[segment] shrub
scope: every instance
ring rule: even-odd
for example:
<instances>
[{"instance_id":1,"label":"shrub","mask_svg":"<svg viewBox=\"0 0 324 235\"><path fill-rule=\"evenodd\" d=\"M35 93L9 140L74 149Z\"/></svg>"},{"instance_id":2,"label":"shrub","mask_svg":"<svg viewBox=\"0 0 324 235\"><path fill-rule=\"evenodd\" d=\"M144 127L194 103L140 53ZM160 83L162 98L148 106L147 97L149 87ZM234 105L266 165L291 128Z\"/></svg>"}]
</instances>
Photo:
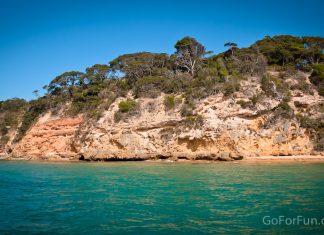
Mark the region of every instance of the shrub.
<instances>
[{"instance_id":1,"label":"shrub","mask_svg":"<svg viewBox=\"0 0 324 235\"><path fill-rule=\"evenodd\" d=\"M276 96L279 94L287 95L285 94L288 93L288 86L284 84L280 78L272 77L267 74L266 74L262 76L261 81L261 88L267 96L275 97Z\"/></svg>"},{"instance_id":2,"label":"shrub","mask_svg":"<svg viewBox=\"0 0 324 235\"><path fill-rule=\"evenodd\" d=\"M181 116L189 116L193 115L193 112L195 108L194 100L192 98L188 97L187 97L182 105L181 110L180 109Z\"/></svg>"},{"instance_id":3,"label":"shrub","mask_svg":"<svg viewBox=\"0 0 324 235\"><path fill-rule=\"evenodd\" d=\"M28 103L24 100L15 98L14 99L10 99L5 101L0 101L0 134L4 136L5 135L12 129L16 129L22 116L28 107Z\"/></svg>"},{"instance_id":4,"label":"shrub","mask_svg":"<svg viewBox=\"0 0 324 235\"><path fill-rule=\"evenodd\" d=\"M177 106L182 103L182 97L176 97L173 95L169 95L164 97L164 103L166 110L174 109Z\"/></svg>"},{"instance_id":5,"label":"shrub","mask_svg":"<svg viewBox=\"0 0 324 235\"><path fill-rule=\"evenodd\" d=\"M300 114L297 114L296 116L298 121L299 121L301 127L306 128L316 128L316 123L313 122L312 119L310 119L307 117Z\"/></svg>"},{"instance_id":6,"label":"shrub","mask_svg":"<svg viewBox=\"0 0 324 235\"><path fill-rule=\"evenodd\" d=\"M239 91L240 87L240 84L239 83L235 81L236 82L228 82L224 84L224 95L227 96L231 95L232 94L237 91Z\"/></svg>"},{"instance_id":7,"label":"shrub","mask_svg":"<svg viewBox=\"0 0 324 235\"><path fill-rule=\"evenodd\" d=\"M181 116L189 116L193 114L193 110L192 106L191 106L188 104L183 104L183 105L180 112L181 112Z\"/></svg>"},{"instance_id":8,"label":"shrub","mask_svg":"<svg viewBox=\"0 0 324 235\"><path fill-rule=\"evenodd\" d=\"M274 87L272 82L269 76L267 75L263 75L261 79L261 88L265 93L265 94L269 96L273 96L274 94Z\"/></svg>"},{"instance_id":9,"label":"shrub","mask_svg":"<svg viewBox=\"0 0 324 235\"><path fill-rule=\"evenodd\" d=\"M67 111L69 115L77 115L81 113L84 113L87 118L91 118L96 117L99 111L99 107L102 103L103 99L100 98L99 95L103 88L103 84L101 83L97 83L89 85L84 89L80 89L75 91L73 96L71 105Z\"/></svg>"},{"instance_id":10,"label":"shrub","mask_svg":"<svg viewBox=\"0 0 324 235\"><path fill-rule=\"evenodd\" d=\"M318 91L319 95L324 96L324 85L318 89Z\"/></svg>"},{"instance_id":11,"label":"shrub","mask_svg":"<svg viewBox=\"0 0 324 235\"><path fill-rule=\"evenodd\" d=\"M168 95L170 96L165 96L164 99L164 103L166 110L169 110L174 108L175 106L175 97L172 95Z\"/></svg>"},{"instance_id":12,"label":"shrub","mask_svg":"<svg viewBox=\"0 0 324 235\"><path fill-rule=\"evenodd\" d=\"M149 76L147 77L143 77L138 79L135 84L133 88L133 90L135 97L142 97L155 98L159 96L161 92L162 91L166 90L168 82L168 78L164 77L154 76Z\"/></svg>"},{"instance_id":13,"label":"shrub","mask_svg":"<svg viewBox=\"0 0 324 235\"><path fill-rule=\"evenodd\" d=\"M289 91L286 95L285 93L285 95L282 100L282 101L287 102L287 103L291 101L291 95Z\"/></svg>"},{"instance_id":14,"label":"shrub","mask_svg":"<svg viewBox=\"0 0 324 235\"><path fill-rule=\"evenodd\" d=\"M2 136L0 139L0 147L3 146L5 146L8 142L10 139L9 137L5 135L6 136Z\"/></svg>"},{"instance_id":15,"label":"shrub","mask_svg":"<svg viewBox=\"0 0 324 235\"><path fill-rule=\"evenodd\" d=\"M310 77L310 80L313 85L315 85L318 91L321 96L324 96L324 63L321 63L314 66L313 71Z\"/></svg>"},{"instance_id":16,"label":"shrub","mask_svg":"<svg viewBox=\"0 0 324 235\"><path fill-rule=\"evenodd\" d=\"M235 103L239 104L242 108L248 108L249 107L251 103L249 101L239 100Z\"/></svg>"},{"instance_id":17,"label":"shrub","mask_svg":"<svg viewBox=\"0 0 324 235\"><path fill-rule=\"evenodd\" d=\"M114 117L114 121L117 122L121 121L121 120L123 117L122 113L118 111L116 113L115 111Z\"/></svg>"},{"instance_id":18,"label":"shrub","mask_svg":"<svg viewBox=\"0 0 324 235\"><path fill-rule=\"evenodd\" d=\"M203 124L204 123L204 119L202 115L189 115L191 116L187 116L184 120L184 125L189 128L193 129L197 129L201 127Z\"/></svg>"},{"instance_id":19,"label":"shrub","mask_svg":"<svg viewBox=\"0 0 324 235\"><path fill-rule=\"evenodd\" d=\"M5 135L9 132L9 128L7 126L3 126L2 128L1 126L0 133L1 135Z\"/></svg>"},{"instance_id":20,"label":"shrub","mask_svg":"<svg viewBox=\"0 0 324 235\"><path fill-rule=\"evenodd\" d=\"M286 111L290 111L291 109L291 108L287 102L283 101L279 103L278 106L280 108Z\"/></svg>"},{"instance_id":21,"label":"shrub","mask_svg":"<svg viewBox=\"0 0 324 235\"><path fill-rule=\"evenodd\" d=\"M278 87L282 86L282 80L278 78L274 77L270 77L271 81L275 84L276 87Z\"/></svg>"},{"instance_id":22,"label":"shrub","mask_svg":"<svg viewBox=\"0 0 324 235\"><path fill-rule=\"evenodd\" d=\"M260 99L260 96L258 95L254 95L251 99L251 101L254 107L259 101Z\"/></svg>"},{"instance_id":23,"label":"shrub","mask_svg":"<svg viewBox=\"0 0 324 235\"><path fill-rule=\"evenodd\" d=\"M324 120L320 119L322 118L313 119L299 114L296 115L298 121L299 121L301 127L308 129L310 131L311 135L314 145L314 150L320 151L324 151Z\"/></svg>"},{"instance_id":24,"label":"shrub","mask_svg":"<svg viewBox=\"0 0 324 235\"><path fill-rule=\"evenodd\" d=\"M30 107L26 113L24 114L23 119L21 125L18 130L18 132L14 140L14 142L21 140L21 139L26 133L32 125L33 124L35 123L41 113L42 114L46 109L47 111L48 106L46 98L43 97L38 99L30 102Z\"/></svg>"},{"instance_id":25,"label":"shrub","mask_svg":"<svg viewBox=\"0 0 324 235\"><path fill-rule=\"evenodd\" d=\"M131 116L134 116L139 114L139 105L135 100L131 99L127 99L127 100L122 101L118 104L119 110L114 114L114 118L115 122L120 122L118 121L123 120Z\"/></svg>"},{"instance_id":26,"label":"shrub","mask_svg":"<svg viewBox=\"0 0 324 235\"><path fill-rule=\"evenodd\" d=\"M14 99L5 100L7 101L2 101L0 104L0 112L4 112L8 111L13 112L18 112L25 108L28 104L25 100L16 98L12 98Z\"/></svg>"},{"instance_id":27,"label":"shrub","mask_svg":"<svg viewBox=\"0 0 324 235\"><path fill-rule=\"evenodd\" d=\"M123 114L124 113L134 110L136 106L136 102L132 99L126 99L128 100L121 101L118 106L119 108L119 112L120 110Z\"/></svg>"},{"instance_id":28,"label":"shrub","mask_svg":"<svg viewBox=\"0 0 324 235\"><path fill-rule=\"evenodd\" d=\"M301 91L305 94L309 94L313 95L313 91L311 86L310 84L306 82L306 78L307 79L303 74L299 73L298 75L297 73L296 79L297 83L291 86L290 89L295 90L297 90L296 89Z\"/></svg>"},{"instance_id":29,"label":"shrub","mask_svg":"<svg viewBox=\"0 0 324 235\"><path fill-rule=\"evenodd\" d=\"M287 73L283 71L280 71L278 75L279 78L282 79L287 79L288 77Z\"/></svg>"}]
</instances>

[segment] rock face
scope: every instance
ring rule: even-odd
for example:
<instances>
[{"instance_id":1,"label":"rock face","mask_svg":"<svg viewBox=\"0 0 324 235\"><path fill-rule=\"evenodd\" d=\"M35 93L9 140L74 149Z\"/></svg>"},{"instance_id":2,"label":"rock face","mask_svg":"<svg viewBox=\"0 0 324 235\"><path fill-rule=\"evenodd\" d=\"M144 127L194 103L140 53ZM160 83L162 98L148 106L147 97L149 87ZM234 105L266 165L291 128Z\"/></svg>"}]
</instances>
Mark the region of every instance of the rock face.
<instances>
[{"instance_id":1,"label":"rock face","mask_svg":"<svg viewBox=\"0 0 324 235\"><path fill-rule=\"evenodd\" d=\"M75 159L78 152L77 146L73 144L74 137L79 126L82 122L82 118L78 117L79 118L59 118L46 120L42 119L38 121L38 123L31 128L26 135L14 148L12 152L12 158L44 159L48 159L52 160L59 159Z\"/></svg>"},{"instance_id":2,"label":"rock face","mask_svg":"<svg viewBox=\"0 0 324 235\"><path fill-rule=\"evenodd\" d=\"M275 117L275 109L279 103L277 99L265 98L253 107L245 108L238 104L238 100L249 100L259 92L260 86L256 79L242 82L240 92L236 92L232 97L225 97L222 93L210 96L197 102L194 115L202 117L202 122L188 124L187 120L180 115L181 104L170 110L165 110L163 94L157 98L141 98L136 100L140 105L140 114L132 116L118 122L114 121L114 115L118 108L118 103L125 98L118 98L102 116L99 120L85 121L80 117L75 118L58 116L53 118L48 112L30 129L25 137L17 144L12 146L11 158L94 160L114 161L119 160L138 160L161 159L180 160L184 159L193 160L220 160L224 161L237 160L247 157L254 157L264 155L307 155L312 153L313 145L308 132L294 119ZM298 108L317 106L324 103L323 99L315 93L312 97L302 94L293 95L289 104L295 111L299 111L294 105L295 100L303 104ZM322 115L314 112L313 116Z\"/></svg>"},{"instance_id":3,"label":"rock face","mask_svg":"<svg viewBox=\"0 0 324 235\"><path fill-rule=\"evenodd\" d=\"M139 117L133 117L115 124L112 116L117 109L117 104L113 105L97 123L87 127L80 153L85 160L109 160L138 158L149 159L162 159L215 160L235 160L250 156L265 155L299 155L310 154L312 150L312 144L308 135L304 129L300 128L296 121L280 120L271 129L265 129L263 126L270 114L259 115L241 108L235 103L230 100L226 100L220 95L210 97L200 103L199 114L204 116L204 124L198 129L193 129L186 126L177 109L168 112L164 110L162 97L155 99L141 99L140 103L145 107L146 104L154 102L156 108L149 113L144 109Z\"/></svg>"}]
</instances>

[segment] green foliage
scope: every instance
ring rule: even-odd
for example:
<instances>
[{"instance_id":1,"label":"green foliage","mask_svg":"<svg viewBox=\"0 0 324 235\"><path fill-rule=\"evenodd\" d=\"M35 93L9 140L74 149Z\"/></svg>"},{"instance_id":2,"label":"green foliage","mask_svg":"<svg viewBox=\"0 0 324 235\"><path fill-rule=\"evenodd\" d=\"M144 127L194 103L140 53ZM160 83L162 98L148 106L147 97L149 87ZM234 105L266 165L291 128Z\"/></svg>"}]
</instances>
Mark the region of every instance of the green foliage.
<instances>
[{"instance_id":1,"label":"green foliage","mask_svg":"<svg viewBox=\"0 0 324 235\"><path fill-rule=\"evenodd\" d=\"M301 91L305 94L309 94L313 95L313 92L312 87L306 80L308 79L304 76L300 75L298 76L297 74L296 79L297 83L291 86L290 89L292 90L296 90L296 89Z\"/></svg>"},{"instance_id":2,"label":"green foliage","mask_svg":"<svg viewBox=\"0 0 324 235\"><path fill-rule=\"evenodd\" d=\"M30 104L28 111L24 114L21 125L18 130L18 132L14 140L16 142L20 140L26 133L32 125L33 124L35 123L40 115L41 114L48 109L48 104L46 98L43 97L36 100L31 101Z\"/></svg>"},{"instance_id":3,"label":"green foliage","mask_svg":"<svg viewBox=\"0 0 324 235\"><path fill-rule=\"evenodd\" d=\"M111 61L110 64L111 72L118 77L118 74L124 74L129 83L132 84L138 79L145 76L156 76L154 75L160 76L160 69L167 67L169 64L169 58L167 54L163 53L159 54L146 52L139 52L141 53L127 54L123 55Z\"/></svg>"},{"instance_id":4,"label":"green foliage","mask_svg":"<svg viewBox=\"0 0 324 235\"><path fill-rule=\"evenodd\" d=\"M242 107L243 108L248 108L250 106L250 102L248 101L240 100L239 99L236 103Z\"/></svg>"},{"instance_id":5,"label":"green foliage","mask_svg":"<svg viewBox=\"0 0 324 235\"><path fill-rule=\"evenodd\" d=\"M279 95L279 94L286 95L288 92L288 87L284 85L284 84L280 78L273 77L267 74L266 74L262 76L261 81L261 88L267 96L275 97Z\"/></svg>"},{"instance_id":6,"label":"green foliage","mask_svg":"<svg viewBox=\"0 0 324 235\"><path fill-rule=\"evenodd\" d=\"M99 83L103 81L108 79L109 67L108 65L100 64L96 64L86 69L86 73L81 76L80 81L80 85L86 85Z\"/></svg>"},{"instance_id":7,"label":"green foliage","mask_svg":"<svg viewBox=\"0 0 324 235\"><path fill-rule=\"evenodd\" d=\"M132 116L139 115L140 113L139 105L135 100L131 99L128 98L128 99L121 101L118 105L119 109L116 113L115 111L114 118L115 122L119 122L120 120L124 120Z\"/></svg>"},{"instance_id":8,"label":"green foliage","mask_svg":"<svg viewBox=\"0 0 324 235\"><path fill-rule=\"evenodd\" d=\"M240 84L237 80L234 80L230 81L224 84L224 88L223 86L224 91L224 95L227 96L228 96L234 93L235 92L240 90Z\"/></svg>"},{"instance_id":9,"label":"green foliage","mask_svg":"<svg viewBox=\"0 0 324 235\"><path fill-rule=\"evenodd\" d=\"M274 93L273 88L273 84L272 84L269 76L267 75L263 75L261 79L261 88L267 95L271 95L271 97Z\"/></svg>"},{"instance_id":10,"label":"green foliage","mask_svg":"<svg viewBox=\"0 0 324 235\"><path fill-rule=\"evenodd\" d=\"M2 136L0 139L0 149L4 147L8 142L10 139L8 136Z\"/></svg>"},{"instance_id":11,"label":"green foliage","mask_svg":"<svg viewBox=\"0 0 324 235\"><path fill-rule=\"evenodd\" d=\"M182 71L187 72L192 76L194 76L197 69L199 67L203 57L207 54L205 47L194 38L192 38L187 36L179 40L175 45L176 50L175 56L175 60L174 62L177 67Z\"/></svg>"},{"instance_id":12,"label":"green foliage","mask_svg":"<svg viewBox=\"0 0 324 235\"><path fill-rule=\"evenodd\" d=\"M228 47L230 49L226 52L224 53L228 54L234 55L234 52L238 49L237 46L239 45L233 42L228 42L224 44L224 47Z\"/></svg>"},{"instance_id":13,"label":"green foliage","mask_svg":"<svg viewBox=\"0 0 324 235\"><path fill-rule=\"evenodd\" d=\"M218 83L211 77L198 77L192 78L186 74L182 74L174 78L160 77L144 77L137 80L134 86L133 90L135 97L142 97L155 98L163 92L167 94L178 93L184 93L186 97L190 97L194 99L200 99L206 97L211 94L215 92L215 85Z\"/></svg>"},{"instance_id":14,"label":"green foliage","mask_svg":"<svg viewBox=\"0 0 324 235\"><path fill-rule=\"evenodd\" d=\"M122 120L123 116L123 115L120 111L116 111L118 112L115 112L114 117L114 121L117 123Z\"/></svg>"},{"instance_id":15,"label":"green foliage","mask_svg":"<svg viewBox=\"0 0 324 235\"><path fill-rule=\"evenodd\" d=\"M166 110L170 110L175 108L177 106L182 103L182 97L176 97L173 95L168 95L164 97L164 103Z\"/></svg>"},{"instance_id":16,"label":"green foliage","mask_svg":"<svg viewBox=\"0 0 324 235\"><path fill-rule=\"evenodd\" d=\"M260 52L258 47L256 46L251 46L253 47L239 49L235 49L235 55L233 51L229 53L225 52L224 56L226 63L227 68L230 73L230 74L238 76L258 76L263 74L266 70L267 65L267 61L263 54L261 53Z\"/></svg>"},{"instance_id":17,"label":"green foliage","mask_svg":"<svg viewBox=\"0 0 324 235\"><path fill-rule=\"evenodd\" d=\"M174 108L175 106L175 97L172 95L168 95L170 96L165 96L164 99L164 103L166 110L169 110Z\"/></svg>"},{"instance_id":18,"label":"green foliage","mask_svg":"<svg viewBox=\"0 0 324 235\"><path fill-rule=\"evenodd\" d=\"M311 136L313 140L314 144L314 150L320 151L324 151L324 120L320 118L311 118L304 116L300 114L297 114L296 116L300 124L300 126L309 130L312 136Z\"/></svg>"},{"instance_id":19,"label":"green foliage","mask_svg":"<svg viewBox=\"0 0 324 235\"><path fill-rule=\"evenodd\" d=\"M188 117L187 115L183 122L183 124L187 127L191 129L197 129L201 127L204 123L204 119L202 115L189 115Z\"/></svg>"},{"instance_id":20,"label":"green foliage","mask_svg":"<svg viewBox=\"0 0 324 235\"><path fill-rule=\"evenodd\" d=\"M26 107L27 103L25 100L16 98L15 98L4 101L0 101L0 112L18 112L22 109Z\"/></svg>"},{"instance_id":21,"label":"green foliage","mask_svg":"<svg viewBox=\"0 0 324 235\"><path fill-rule=\"evenodd\" d=\"M228 77L229 73L225 64L224 60L222 58L218 57L216 60L216 66L218 73L218 74L223 81Z\"/></svg>"},{"instance_id":22,"label":"green foliage","mask_svg":"<svg viewBox=\"0 0 324 235\"><path fill-rule=\"evenodd\" d=\"M28 104L25 100L21 99L13 98L15 99L10 99L5 101L1 101L0 104L0 131L1 141L0 145L1 149L9 140L9 138L7 135L10 130L14 130L17 128L22 115L26 111Z\"/></svg>"},{"instance_id":23,"label":"green foliage","mask_svg":"<svg viewBox=\"0 0 324 235\"><path fill-rule=\"evenodd\" d=\"M282 80L278 78L274 77L270 77L271 81L273 82L276 87L278 87L282 86Z\"/></svg>"},{"instance_id":24,"label":"green foliage","mask_svg":"<svg viewBox=\"0 0 324 235\"><path fill-rule=\"evenodd\" d=\"M136 106L136 102L132 99L126 99L128 100L121 101L118 106L119 108L119 112L120 110L123 114L124 113L134 110Z\"/></svg>"},{"instance_id":25,"label":"green foliage","mask_svg":"<svg viewBox=\"0 0 324 235\"><path fill-rule=\"evenodd\" d=\"M227 78L229 75L229 73L227 69L224 61L222 57L218 56L213 56L205 60L197 74L197 76L201 79L206 79L212 81L214 84L218 82L224 82Z\"/></svg>"},{"instance_id":26,"label":"green foliage","mask_svg":"<svg viewBox=\"0 0 324 235\"><path fill-rule=\"evenodd\" d=\"M283 101L279 103L278 108L280 108L286 111L290 111L291 109L291 108L287 102Z\"/></svg>"},{"instance_id":27,"label":"green foliage","mask_svg":"<svg viewBox=\"0 0 324 235\"><path fill-rule=\"evenodd\" d=\"M322 84L322 86L318 88L318 91L319 95L324 96L324 87Z\"/></svg>"},{"instance_id":28,"label":"green foliage","mask_svg":"<svg viewBox=\"0 0 324 235\"><path fill-rule=\"evenodd\" d=\"M280 35L282 36L267 37L262 40L257 41L255 44L259 47L261 52L265 55L267 59L269 64L274 64L284 66L288 64L301 69L307 68L307 65L310 64L318 63L324 60L323 54L324 44L324 39L320 37L296 37L288 35Z\"/></svg>"},{"instance_id":29,"label":"green foliage","mask_svg":"<svg viewBox=\"0 0 324 235\"><path fill-rule=\"evenodd\" d=\"M308 61L308 63L313 64L317 64L324 61L324 56L323 52L324 46L324 38L320 37L303 37L303 40L305 49L303 52L303 53L302 57Z\"/></svg>"},{"instance_id":30,"label":"green foliage","mask_svg":"<svg viewBox=\"0 0 324 235\"><path fill-rule=\"evenodd\" d=\"M193 115L193 111L194 111L196 107L195 108L195 103L192 97L188 96L189 97L186 97L183 103L180 111L181 115L181 116L185 117L187 116L191 116Z\"/></svg>"},{"instance_id":31,"label":"green foliage","mask_svg":"<svg viewBox=\"0 0 324 235\"><path fill-rule=\"evenodd\" d=\"M71 72L66 72L58 76L52 80L48 86L46 86L47 89L50 94L54 95L67 93L69 97L73 97L73 91L75 87L81 85L80 81L83 75L83 73L82 72L74 71L69 71Z\"/></svg>"},{"instance_id":32,"label":"green foliage","mask_svg":"<svg viewBox=\"0 0 324 235\"><path fill-rule=\"evenodd\" d=\"M321 96L324 96L324 63L320 63L322 64L318 64L313 67L313 71L310 77L310 80L313 85L315 85L318 91Z\"/></svg>"},{"instance_id":33,"label":"green foliage","mask_svg":"<svg viewBox=\"0 0 324 235\"><path fill-rule=\"evenodd\" d=\"M86 113L95 109L101 104L101 99L96 95L88 95L90 94L86 91L82 92L79 92L75 93L69 112L72 115L76 115L82 112L86 112Z\"/></svg>"},{"instance_id":34,"label":"green foliage","mask_svg":"<svg viewBox=\"0 0 324 235\"><path fill-rule=\"evenodd\" d=\"M254 95L251 99L251 101L254 107L257 103L258 103L260 99L260 95Z\"/></svg>"},{"instance_id":35,"label":"green foliage","mask_svg":"<svg viewBox=\"0 0 324 235\"><path fill-rule=\"evenodd\" d=\"M81 113L85 114L89 118L94 118L98 119L103 111L108 109L110 105L114 102L117 97L124 96L127 94L129 88L126 82L121 80L111 79L109 80L98 80L95 82L83 87L78 87L75 91L72 100L71 106L69 110L69 114L73 115L77 115Z\"/></svg>"},{"instance_id":36,"label":"green foliage","mask_svg":"<svg viewBox=\"0 0 324 235\"><path fill-rule=\"evenodd\" d=\"M145 77L138 79L134 85L133 92L136 97L140 97L155 98L159 96L161 92L167 90L168 86L168 78L164 77L159 77L155 76L153 77Z\"/></svg>"}]
</instances>

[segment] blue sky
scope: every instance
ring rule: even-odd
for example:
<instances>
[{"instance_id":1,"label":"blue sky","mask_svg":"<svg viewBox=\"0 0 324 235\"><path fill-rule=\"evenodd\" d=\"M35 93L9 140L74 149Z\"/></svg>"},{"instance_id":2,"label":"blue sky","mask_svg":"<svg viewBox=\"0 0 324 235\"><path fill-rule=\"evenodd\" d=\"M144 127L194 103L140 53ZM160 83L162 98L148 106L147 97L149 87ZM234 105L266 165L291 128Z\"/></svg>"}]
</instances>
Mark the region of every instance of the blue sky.
<instances>
[{"instance_id":1,"label":"blue sky","mask_svg":"<svg viewBox=\"0 0 324 235\"><path fill-rule=\"evenodd\" d=\"M159 1L111 1L87 0L71 1L55 0L50 1L22 0L0 0L0 100L16 97L30 99L34 98L32 91L36 89L40 90L56 76L66 71L76 70L83 71L88 67L97 63L107 63L121 54L142 51L174 53L174 43L179 39L187 35L194 37L209 49L217 53L223 51L224 42L231 41L237 42L241 47L247 46L267 35L271 36L281 34L320 36L324 36L324 1L318 0L285 0L262 1L258 0L209 1L205 0L193 1L189 0L183 1L169 0Z\"/></svg>"}]
</instances>

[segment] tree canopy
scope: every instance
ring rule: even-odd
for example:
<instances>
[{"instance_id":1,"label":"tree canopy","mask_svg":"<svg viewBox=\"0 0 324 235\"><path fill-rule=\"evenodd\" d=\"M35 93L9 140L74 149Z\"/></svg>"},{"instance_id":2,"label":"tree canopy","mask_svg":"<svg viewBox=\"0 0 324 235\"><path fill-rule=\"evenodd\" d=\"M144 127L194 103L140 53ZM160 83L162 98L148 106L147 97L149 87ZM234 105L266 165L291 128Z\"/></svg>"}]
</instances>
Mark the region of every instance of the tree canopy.
<instances>
[{"instance_id":1,"label":"tree canopy","mask_svg":"<svg viewBox=\"0 0 324 235\"><path fill-rule=\"evenodd\" d=\"M127 54L120 56L109 63L112 74L124 74L129 80L134 81L142 77L146 76L161 75L162 68L166 67L168 63L169 57L166 53L160 53L138 52L140 53Z\"/></svg>"},{"instance_id":2,"label":"tree canopy","mask_svg":"<svg viewBox=\"0 0 324 235\"><path fill-rule=\"evenodd\" d=\"M312 64L319 63L324 61L323 53L324 47L324 38L320 37L296 37L288 35L280 35L282 36L266 37L263 39L256 42L255 44L259 47L261 52L265 55L267 59L269 64L275 64L283 66L289 64L301 68L308 64Z\"/></svg>"},{"instance_id":3,"label":"tree canopy","mask_svg":"<svg viewBox=\"0 0 324 235\"><path fill-rule=\"evenodd\" d=\"M108 79L109 67L108 65L102 64L96 64L86 69L86 73L82 75L82 76L80 79L80 83L83 84L91 84L106 80Z\"/></svg>"},{"instance_id":4,"label":"tree canopy","mask_svg":"<svg viewBox=\"0 0 324 235\"><path fill-rule=\"evenodd\" d=\"M202 59L206 54L206 50L204 46L195 39L187 36L175 43L176 52L175 55L176 55L175 64L177 66L191 74L193 77L195 73L198 66L199 67Z\"/></svg>"},{"instance_id":5,"label":"tree canopy","mask_svg":"<svg viewBox=\"0 0 324 235\"><path fill-rule=\"evenodd\" d=\"M74 71L69 71L71 72L66 72L54 78L46 88L47 88L48 92L54 95L66 92L68 92L68 94L71 98L73 95L73 88L76 86L80 85L80 79L82 78L83 74L82 72Z\"/></svg>"}]
</instances>

